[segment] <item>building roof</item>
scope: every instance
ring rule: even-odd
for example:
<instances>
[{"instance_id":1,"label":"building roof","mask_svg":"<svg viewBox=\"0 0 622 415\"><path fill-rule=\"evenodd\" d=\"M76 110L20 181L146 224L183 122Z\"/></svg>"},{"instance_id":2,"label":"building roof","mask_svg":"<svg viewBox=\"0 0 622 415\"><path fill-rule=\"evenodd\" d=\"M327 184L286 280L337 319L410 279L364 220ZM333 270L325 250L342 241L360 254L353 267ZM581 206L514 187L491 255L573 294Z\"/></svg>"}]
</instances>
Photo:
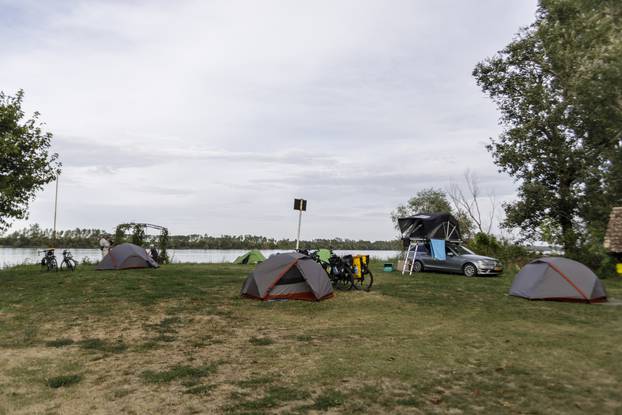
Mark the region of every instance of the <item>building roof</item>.
<instances>
[{"instance_id":1,"label":"building roof","mask_svg":"<svg viewBox=\"0 0 622 415\"><path fill-rule=\"evenodd\" d=\"M622 253L622 207L614 207L611 212L608 227L605 236L604 242L604 246L609 252L618 253Z\"/></svg>"}]
</instances>

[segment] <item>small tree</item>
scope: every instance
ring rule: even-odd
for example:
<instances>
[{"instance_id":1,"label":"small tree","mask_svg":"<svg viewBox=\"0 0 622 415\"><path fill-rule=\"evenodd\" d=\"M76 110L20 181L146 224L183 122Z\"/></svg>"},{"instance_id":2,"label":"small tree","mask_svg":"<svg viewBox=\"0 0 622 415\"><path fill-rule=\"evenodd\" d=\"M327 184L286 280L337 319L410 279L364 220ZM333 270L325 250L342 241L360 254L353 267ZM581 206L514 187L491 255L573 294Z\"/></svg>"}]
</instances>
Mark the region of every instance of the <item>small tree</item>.
<instances>
[{"instance_id":1,"label":"small tree","mask_svg":"<svg viewBox=\"0 0 622 415\"><path fill-rule=\"evenodd\" d=\"M462 212L455 211L448 200L445 192L440 189L428 188L420 191L405 204L397 207L391 214L392 220L396 229L399 230L398 221L399 218L413 215L419 213L437 213L439 212L450 213L455 216L459 224L463 238L470 236L473 226L472 222L467 215Z\"/></svg>"},{"instance_id":2,"label":"small tree","mask_svg":"<svg viewBox=\"0 0 622 415\"><path fill-rule=\"evenodd\" d=\"M474 225L479 233L490 234L494 222L496 210L496 200L493 192L489 192L486 202L490 209L487 215L482 213L481 200L483 197L477 176L471 170L467 169L464 174L466 189L464 192L462 187L455 183L451 183L448 190L448 196L451 200L457 212L461 215L467 216Z\"/></svg>"},{"instance_id":3,"label":"small tree","mask_svg":"<svg viewBox=\"0 0 622 415\"><path fill-rule=\"evenodd\" d=\"M28 217L28 206L37 192L46 184L54 180L60 172L61 164L57 161L58 155L50 152L52 133L42 131L43 124L39 121L39 113L35 112L29 120L22 109L23 90L19 90L13 98L0 91L0 231L7 228L11 219L24 219Z\"/></svg>"}]
</instances>

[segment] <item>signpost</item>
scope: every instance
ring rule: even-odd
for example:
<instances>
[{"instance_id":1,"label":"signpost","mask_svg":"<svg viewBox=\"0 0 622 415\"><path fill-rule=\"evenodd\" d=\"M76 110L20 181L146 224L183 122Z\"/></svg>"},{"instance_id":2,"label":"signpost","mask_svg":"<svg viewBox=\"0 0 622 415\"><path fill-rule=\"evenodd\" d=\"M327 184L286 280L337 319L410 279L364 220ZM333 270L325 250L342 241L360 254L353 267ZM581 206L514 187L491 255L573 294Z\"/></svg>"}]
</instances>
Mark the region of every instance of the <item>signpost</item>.
<instances>
[{"instance_id":1,"label":"signpost","mask_svg":"<svg viewBox=\"0 0 622 415\"><path fill-rule=\"evenodd\" d=\"M296 244L296 250L299 250L300 234L301 225L302 211L306 211L307 201L308 200L302 199L295 199L294 202L294 210L299 210L298 226Z\"/></svg>"},{"instance_id":2,"label":"signpost","mask_svg":"<svg viewBox=\"0 0 622 415\"><path fill-rule=\"evenodd\" d=\"M53 242L53 247L56 247L55 242L56 244L56 233L57 217L58 193L59 175L57 175L56 179L55 192L54 211L53 230L53 234L52 238Z\"/></svg>"}]
</instances>

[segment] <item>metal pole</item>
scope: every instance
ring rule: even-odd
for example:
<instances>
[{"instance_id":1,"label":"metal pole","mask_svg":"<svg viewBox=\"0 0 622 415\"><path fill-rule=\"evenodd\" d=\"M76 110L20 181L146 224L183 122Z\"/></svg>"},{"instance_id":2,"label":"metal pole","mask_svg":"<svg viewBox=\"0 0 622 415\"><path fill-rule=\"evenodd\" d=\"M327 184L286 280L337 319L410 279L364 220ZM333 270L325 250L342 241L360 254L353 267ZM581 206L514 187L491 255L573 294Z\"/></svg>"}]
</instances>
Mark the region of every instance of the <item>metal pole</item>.
<instances>
[{"instance_id":1,"label":"metal pole","mask_svg":"<svg viewBox=\"0 0 622 415\"><path fill-rule=\"evenodd\" d=\"M55 245L56 237L57 216L57 211L58 191L59 180L59 176L58 174L56 179L55 194L54 214L53 229L53 235L52 237L53 241L53 245Z\"/></svg>"},{"instance_id":2,"label":"metal pole","mask_svg":"<svg viewBox=\"0 0 622 415\"><path fill-rule=\"evenodd\" d=\"M300 235L301 223L302 213L302 209L300 209L299 212L298 228L297 232L296 249L297 251L299 248Z\"/></svg>"}]
</instances>

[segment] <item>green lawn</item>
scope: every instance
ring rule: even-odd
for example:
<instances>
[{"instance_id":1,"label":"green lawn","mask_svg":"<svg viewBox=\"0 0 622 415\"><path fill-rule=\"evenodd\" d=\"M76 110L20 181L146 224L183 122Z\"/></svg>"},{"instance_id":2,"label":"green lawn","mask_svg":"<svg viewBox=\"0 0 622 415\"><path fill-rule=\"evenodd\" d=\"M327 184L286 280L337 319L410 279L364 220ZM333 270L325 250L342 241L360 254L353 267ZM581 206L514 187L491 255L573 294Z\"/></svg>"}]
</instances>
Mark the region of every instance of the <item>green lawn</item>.
<instances>
[{"instance_id":1,"label":"green lawn","mask_svg":"<svg viewBox=\"0 0 622 415\"><path fill-rule=\"evenodd\" d=\"M37 267L26 266L0 271L0 413L137 413L229 413L233 414L288 413L517 413L562 414L577 413L622 414L622 306L528 301L506 296L512 277L468 279L458 275L420 274L413 278L375 269L376 279L372 292L338 292L336 298L319 303L293 301L268 303L239 298L241 283L252 267L231 265L170 265L157 270L98 272L85 265L74 273L40 273ZM610 297L622 298L622 281L604 280Z\"/></svg>"}]
</instances>

